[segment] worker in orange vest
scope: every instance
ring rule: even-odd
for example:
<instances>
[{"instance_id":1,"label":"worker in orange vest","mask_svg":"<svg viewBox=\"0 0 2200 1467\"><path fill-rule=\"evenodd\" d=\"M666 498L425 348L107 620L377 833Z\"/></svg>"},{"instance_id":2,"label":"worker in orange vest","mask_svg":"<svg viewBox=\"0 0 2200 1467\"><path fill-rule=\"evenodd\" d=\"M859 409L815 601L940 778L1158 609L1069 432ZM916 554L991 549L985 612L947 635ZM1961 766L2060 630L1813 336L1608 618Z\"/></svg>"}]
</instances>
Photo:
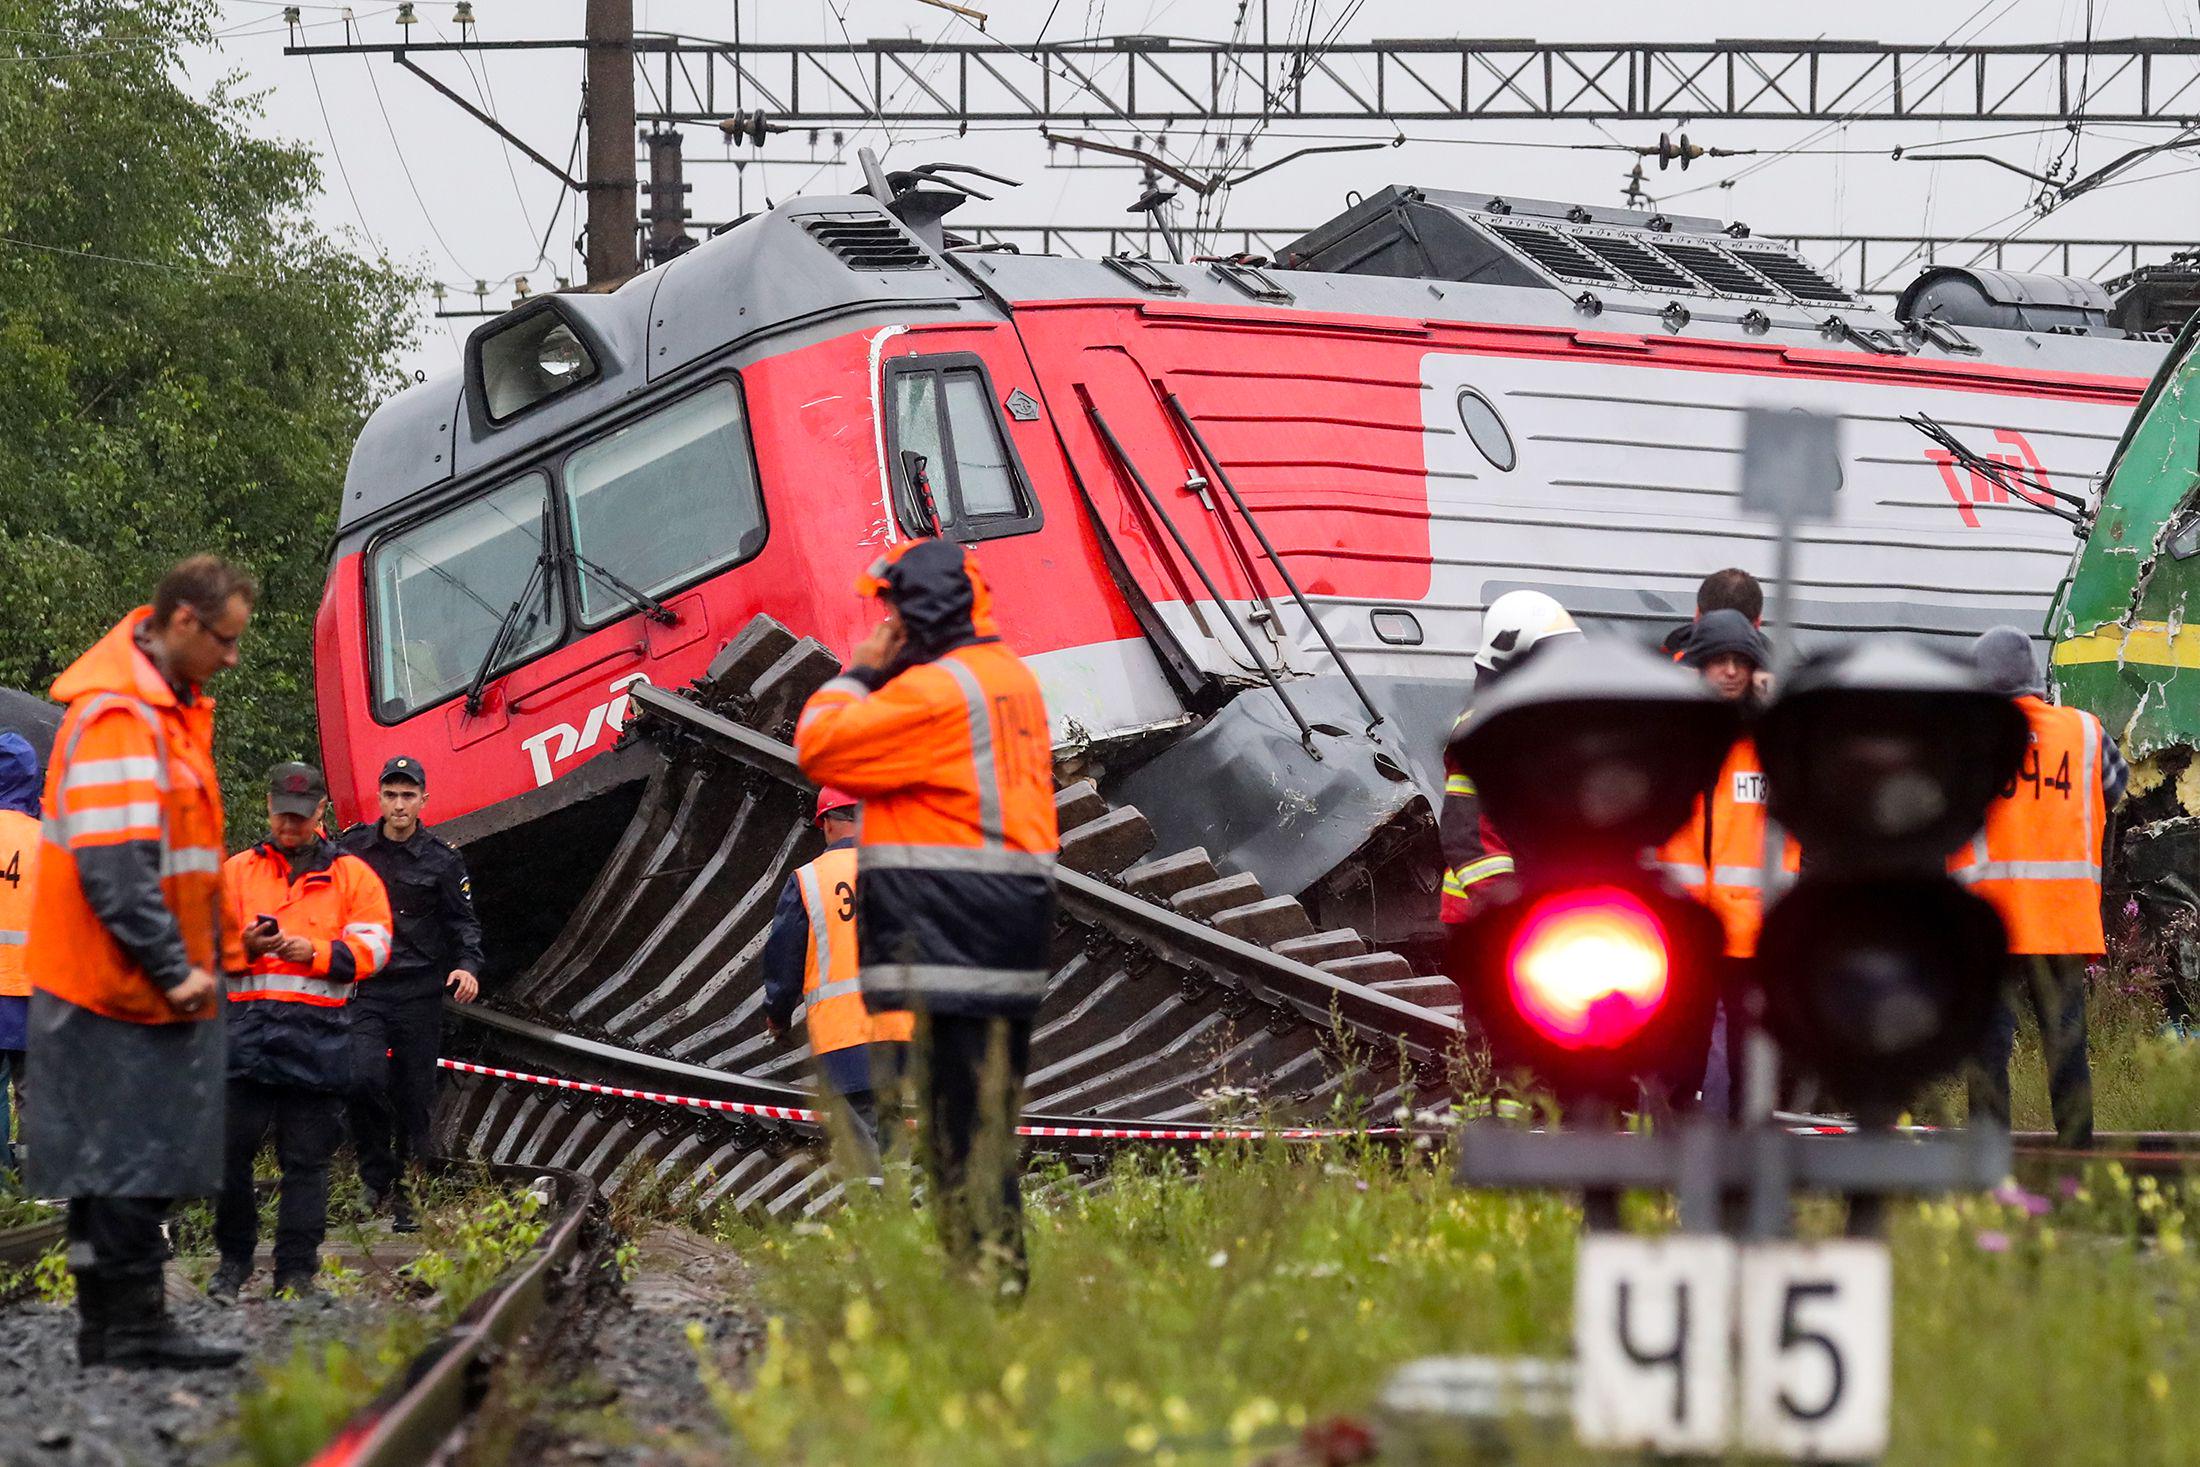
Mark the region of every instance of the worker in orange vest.
<instances>
[{"instance_id":1,"label":"worker in orange vest","mask_svg":"<svg viewBox=\"0 0 2200 1467\"><path fill-rule=\"evenodd\" d=\"M38 814L38 760L34 748L19 732L0 732L0 1181L13 1180L17 1169L10 1116L22 1109L30 988L26 958L41 830Z\"/></svg>"},{"instance_id":2,"label":"worker in orange vest","mask_svg":"<svg viewBox=\"0 0 2200 1467\"><path fill-rule=\"evenodd\" d=\"M1765 779L1754 740L1746 734L1736 739L1710 788L1698 795L1690 819L1669 838L1656 857L1667 874L1713 910L1722 921L1729 971L1721 976L1722 995L1712 1033L1703 1089L1703 1108L1716 1115L1729 1113L1736 1090L1739 1048L1729 1042L1729 1009L1736 996L1739 964L1754 955L1763 912L1762 869L1766 831ZM1766 670L1770 655L1763 635L1741 610L1716 608L1701 615L1678 646L1681 663L1698 671L1709 688L1722 700L1754 708L1759 674Z\"/></svg>"},{"instance_id":3,"label":"worker in orange vest","mask_svg":"<svg viewBox=\"0 0 2200 1467\"><path fill-rule=\"evenodd\" d=\"M1050 977L1057 831L1048 716L1038 681L999 637L985 583L970 554L950 540L906 541L873 563L857 589L882 601L886 616L853 650L848 667L813 694L798 719L795 743L802 770L812 782L845 790L863 802L856 856L858 983L870 1011L914 1010L921 1154L944 1248L960 1267L1017 1293L1027 1277L1016 1135L1033 1022Z\"/></svg>"},{"instance_id":4,"label":"worker in orange vest","mask_svg":"<svg viewBox=\"0 0 2200 1467\"><path fill-rule=\"evenodd\" d=\"M1994 906L2008 931L2010 961L2007 984L1968 1081L1970 1115L2007 1128L2011 1113L2009 1070L2015 1031L2014 1003L2020 991L2028 999L2040 1028L2058 1144L2074 1148L2090 1146L2094 1124L2086 1029L2086 969L2105 952L2101 878L2108 815L2123 799L2129 771L2115 743L2091 713L2047 703L2031 640L2021 629L2003 626L1984 633L1974 646L1973 659L1989 686L2013 699L2029 725L2029 742L2019 769L1989 806L1983 830L1950 864L1953 875Z\"/></svg>"},{"instance_id":5,"label":"worker in orange vest","mask_svg":"<svg viewBox=\"0 0 2200 1467\"><path fill-rule=\"evenodd\" d=\"M233 961L227 991L229 1043L224 1175L215 1213L214 1236L221 1260L206 1290L215 1299L234 1300L251 1275L259 1233L254 1166L263 1141L273 1132L280 1175L274 1254L274 1291L301 1296L314 1292L325 1225L330 1163L342 1139L346 1101L354 1091L350 1003L357 986L387 965L392 947L392 912L384 883L362 859L341 850L322 827L328 798L322 775L310 764L276 764L268 782L268 838L230 858L224 869L225 895L241 938L241 961Z\"/></svg>"},{"instance_id":6,"label":"worker in orange vest","mask_svg":"<svg viewBox=\"0 0 2200 1467\"><path fill-rule=\"evenodd\" d=\"M241 1351L190 1337L169 1316L163 1286L163 1217L176 1197L210 1195L218 1184L222 1156L224 1038L217 973L236 934L224 931L221 886L223 814L213 752L213 705L202 685L235 663L257 592L251 577L214 556L194 556L162 578L150 605L131 612L55 680L51 695L67 706L46 771L43 836L27 955L32 987L28 1054L32 1096L26 1127L26 1185L35 1194L69 1197L67 1260L78 1287L80 1363L197 1369L231 1364Z\"/></svg>"},{"instance_id":7,"label":"worker in orange vest","mask_svg":"<svg viewBox=\"0 0 2200 1467\"><path fill-rule=\"evenodd\" d=\"M819 793L814 820L826 840L826 851L791 875L782 890L763 956L766 1025L777 1036L795 1021L798 1005L823 1093L833 1098L867 1176L880 1176L879 1095L898 1093L916 1017L906 1010L871 1013L866 1007L859 981L855 915L856 845L859 806L855 797L829 787Z\"/></svg>"}]
</instances>

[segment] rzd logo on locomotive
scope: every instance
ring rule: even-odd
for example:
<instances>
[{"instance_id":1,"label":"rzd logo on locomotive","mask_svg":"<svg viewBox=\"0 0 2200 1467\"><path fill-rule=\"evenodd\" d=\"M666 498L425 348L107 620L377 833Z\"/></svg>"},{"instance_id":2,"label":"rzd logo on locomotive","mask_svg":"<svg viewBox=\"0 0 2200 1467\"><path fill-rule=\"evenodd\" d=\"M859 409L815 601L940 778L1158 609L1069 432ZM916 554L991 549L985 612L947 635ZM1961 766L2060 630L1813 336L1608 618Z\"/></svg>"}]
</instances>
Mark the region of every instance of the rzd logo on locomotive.
<instances>
[{"instance_id":1,"label":"rzd logo on locomotive","mask_svg":"<svg viewBox=\"0 0 2200 1467\"><path fill-rule=\"evenodd\" d=\"M1973 466L1959 465L1952 452L1938 447L1925 450L1925 458L1937 467L1946 490L1966 527L1977 528L1980 524L1975 505L2011 503L2011 491L2037 505L2050 506L2057 502L2047 491L2049 479L2037 455L2023 433L2002 428L1993 435L2004 451L1983 456L2006 469L2007 488Z\"/></svg>"},{"instance_id":2,"label":"rzd logo on locomotive","mask_svg":"<svg viewBox=\"0 0 2200 1467\"><path fill-rule=\"evenodd\" d=\"M595 748L607 736L614 741L627 719L630 705L629 686L650 681L646 673L634 673L615 680L607 686L612 697L590 709L580 728L562 722L521 741L520 747L530 756L536 787L546 786L555 776L559 766Z\"/></svg>"}]
</instances>

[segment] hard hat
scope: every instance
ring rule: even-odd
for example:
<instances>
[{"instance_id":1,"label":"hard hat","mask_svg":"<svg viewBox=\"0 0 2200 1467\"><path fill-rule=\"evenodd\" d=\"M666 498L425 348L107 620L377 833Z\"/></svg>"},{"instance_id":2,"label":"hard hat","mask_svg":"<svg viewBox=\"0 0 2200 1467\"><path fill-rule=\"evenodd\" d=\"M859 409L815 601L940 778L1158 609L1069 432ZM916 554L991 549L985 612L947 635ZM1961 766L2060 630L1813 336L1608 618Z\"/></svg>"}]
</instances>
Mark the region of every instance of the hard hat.
<instances>
[{"instance_id":1,"label":"hard hat","mask_svg":"<svg viewBox=\"0 0 2200 1467\"><path fill-rule=\"evenodd\" d=\"M1507 666L1550 637L1581 634L1578 626L1560 602L1542 591L1518 590L1505 593L1493 602L1484 615L1482 644L1473 661L1477 667L1494 672Z\"/></svg>"},{"instance_id":2,"label":"hard hat","mask_svg":"<svg viewBox=\"0 0 2200 1467\"><path fill-rule=\"evenodd\" d=\"M855 797L830 787L825 787L820 790L813 818L813 824L821 825L827 814L836 810L847 809L857 806L860 802Z\"/></svg>"}]
</instances>

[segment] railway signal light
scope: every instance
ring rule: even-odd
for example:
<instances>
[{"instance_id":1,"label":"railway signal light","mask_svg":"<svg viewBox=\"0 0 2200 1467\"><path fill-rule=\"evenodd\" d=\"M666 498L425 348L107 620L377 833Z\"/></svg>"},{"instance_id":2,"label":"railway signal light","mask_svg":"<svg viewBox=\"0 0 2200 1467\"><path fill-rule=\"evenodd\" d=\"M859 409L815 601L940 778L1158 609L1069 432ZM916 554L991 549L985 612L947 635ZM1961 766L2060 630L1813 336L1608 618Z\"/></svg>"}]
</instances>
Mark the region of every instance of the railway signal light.
<instances>
[{"instance_id":1,"label":"railway signal light","mask_svg":"<svg viewBox=\"0 0 2200 1467\"><path fill-rule=\"evenodd\" d=\"M1562 1099L1629 1103L1645 1085L1668 1094L1690 1094L1701 1074L1715 1005L1723 936L1718 917L1647 865L1644 854L1678 827L1718 769L1737 728L1737 712L1672 663L1624 643L1568 638L1548 643L1489 690L1455 738L1454 756L1478 788L1493 825L1512 845L1519 895L1485 908L1455 933L1447 965L1502 1067L1527 1069Z\"/></svg>"},{"instance_id":2,"label":"railway signal light","mask_svg":"<svg viewBox=\"0 0 2200 1467\"><path fill-rule=\"evenodd\" d=\"M1766 915L1755 968L1767 1026L1790 1062L1818 1076L1844 1103L1884 1115L1897 1110L1920 1086L1955 1069L1975 1048L1998 995L2007 939L1991 906L1948 878L1945 859L1979 830L1990 802L2020 759L2028 736L2023 715L2008 699L1985 688L1972 670L1905 638L1879 638L1803 664L1758 727L1757 740L1767 775L1771 815L1797 837L1805 856L1800 878Z\"/></svg>"}]
</instances>

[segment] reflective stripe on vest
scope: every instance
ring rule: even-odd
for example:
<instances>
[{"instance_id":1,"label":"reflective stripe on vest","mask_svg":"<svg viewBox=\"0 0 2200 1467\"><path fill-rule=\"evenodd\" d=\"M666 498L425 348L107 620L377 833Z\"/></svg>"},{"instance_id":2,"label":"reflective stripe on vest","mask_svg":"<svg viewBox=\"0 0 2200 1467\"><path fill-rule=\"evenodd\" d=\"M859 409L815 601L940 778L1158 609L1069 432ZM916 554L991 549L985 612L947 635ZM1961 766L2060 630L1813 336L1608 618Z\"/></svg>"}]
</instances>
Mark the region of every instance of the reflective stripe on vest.
<instances>
[{"instance_id":1,"label":"reflective stripe on vest","mask_svg":"<svg viewBox=\"0 0 2200 1467\"><path fill-rule=\"evenodd\" d=\"M1018 875L1051 875L1057 862L1053 852L1018 851L1002 846L983 848L889 845L866 845L861 848L860 864L864 869L950 871Z\"/></svg>"},{"instance_id":2,"label":"reflective stripe on vest","mask_svg":"<svg viewBox=\"0 0 2200 1467\"><path fill-rule=\"evenodd\" d=\"M0 996L26 997L30 990L26 960L30 925L35 896L33 884L40 855L40 823L31 816L15 810L0 810Z\"/></svg>"},{"instance_id":3,"label":"reflective stripe on vest","mask_svg":"<svg viewBox=\"0 0 2200 1467\"><path fill-rule=\"evenodd\" d=\"M230 976L226 981L227 996L232 1001L272 1000L317 1002L327 1005L341 1005L348 1002L354 983L300 974L263 972Z\"/></svg>"},{"instance_id":4,"label":"reflective stripe on vest","mask_svg":"<svg viewBox=\"0 0 2200 1467\"><path fill-rule=\"evenodd\" d=\"M966 704L978 806L978 822L982 846L997 850L1005 846L1005 829L998 775L994 758L994 731L990 708L976 673L954 658L942 658L935 664L945 670L959 687Z\"/></svg>"},{"instance_id":5,"label":"reflective stripe on vest","mask_svg":"<svg viewBox=\"0 0 2200 1467\"><path fill-rule=\"evenodd\" d=\"M1731 749L1711 786L1696 798L1689 821L1673 834L1654 855L1652 863L1718 914L1725 934L1725 952L1732 957L1747 957L1754 952L1764 910L1764 874L1758 858L1765 841L1766 821L1761 768L1753 744L1744 738ZM1796 859L1790 846L1786 863L1792 871Z\"/></svg>"},{"instance_id":6,"label":"reflective stripe on vest","mask_svg":"<svg viewBox=\"0 0 2200 1467\"><path fill-rule=\"evenodd\" d=\"M388 929L376 923L352 923L342 929L344 937L356 939L367 947L373 959L371 967L377 971L388 963L392 936Z\"/></svg>"},{"instance_id":7,"label":"reflective stripe on vest","mask_svg":"<svg viewBox=\"0 0 2200 1467\"><path fill-rule=\"evenodd\" d=\"M852 913L852 886L857 868L854 849L830 850L796 872L797 888L808 920L810 943L805 963L803 1004L800 1011L813 1055L822 1055L872 1042L907 1040L913 1031L913 1016L905 1013L871 1013L866 1005L856 967L855 925ZM843 883L850 887L847 898L840 895Z\"/></svg>"},{"instance_id":8,"label":"reflective stripe on vest","mask_svg":"<svg viewBox=\"0 0 2200 1467\"><path fill-rule=\"evenodd\" d=\"M2031 731L2026 763L2002 795L1989 805L1985 826L1951 867L1951 875L1996 906L2007 930L2012 954L2098 954L2106 947L2100 912L2102 871L2100 862L2106 819L2100 784L2101 727L2092 714L2029 697L2018 700ZM2075 764L2074 788L2064 789L2054 773Z\"/></svg>"},{"instance_id":9,"label":"reflective stripe on vest","mask_svg":"<svg viewBox=\"0 0 2200 1467\"><path fill-rule=\"evenodd\" d=\"M860 970L863 987L884 992L923 995L959 995L993 997L1043 997L1050 974L1048 969L1010 970L951 964L872 964Z\"/></svg>"}]
</instances>

